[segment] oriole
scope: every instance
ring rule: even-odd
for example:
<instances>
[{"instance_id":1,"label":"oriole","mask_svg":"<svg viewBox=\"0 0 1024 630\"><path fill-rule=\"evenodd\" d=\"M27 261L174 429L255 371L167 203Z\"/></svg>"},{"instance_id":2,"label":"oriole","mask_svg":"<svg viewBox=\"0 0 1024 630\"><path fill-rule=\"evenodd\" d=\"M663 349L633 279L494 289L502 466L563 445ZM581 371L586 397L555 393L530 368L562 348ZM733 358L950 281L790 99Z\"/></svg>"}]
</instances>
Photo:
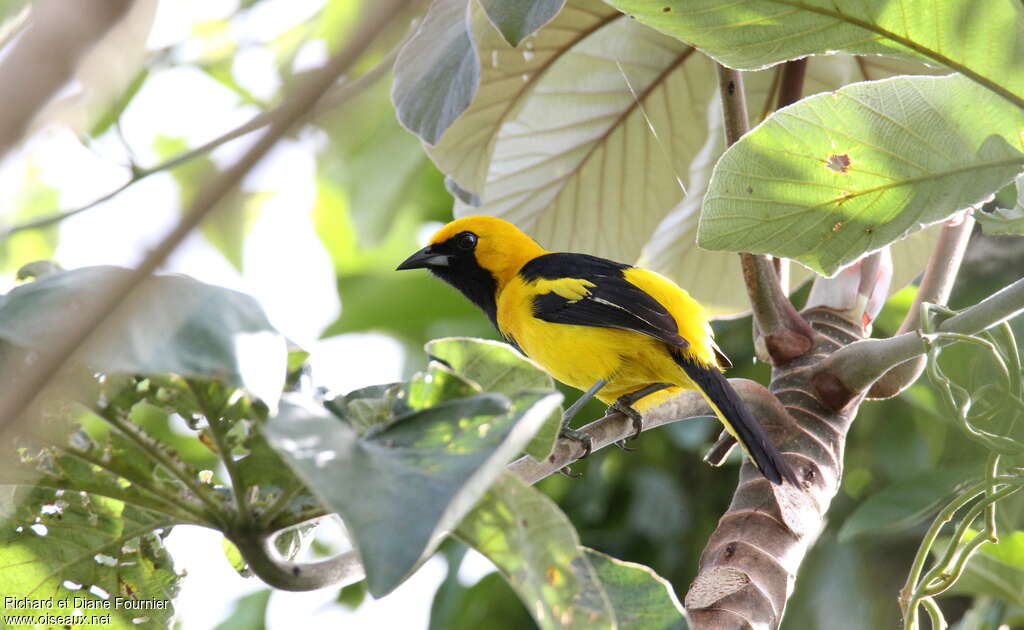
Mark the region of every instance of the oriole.
<instances>
[{"instance_id":1,"label":"oriole","mask_svg":"<svg viewBox=\"0 0 1024 630\"><path fill-rule=\"evenodd\" d=\"M796 475L723 375L721 369L732 366L714 344L711 328L700 304L676 284L655 272L584 254L548 252L510 222L491 216L471 216L458 219L441 228L426 246L398 265L398 270L424 268L455 287L486 313L503 337L550 372L556 379L587 393L565 413L562 434L581 439L583 435L568 428L569 418L590 395L630 415L639 433L641 412L674 395L680 388L700 390L716 414L765 477L776 484L785 479L796 485Z\"/></svg>"}]
</instances>

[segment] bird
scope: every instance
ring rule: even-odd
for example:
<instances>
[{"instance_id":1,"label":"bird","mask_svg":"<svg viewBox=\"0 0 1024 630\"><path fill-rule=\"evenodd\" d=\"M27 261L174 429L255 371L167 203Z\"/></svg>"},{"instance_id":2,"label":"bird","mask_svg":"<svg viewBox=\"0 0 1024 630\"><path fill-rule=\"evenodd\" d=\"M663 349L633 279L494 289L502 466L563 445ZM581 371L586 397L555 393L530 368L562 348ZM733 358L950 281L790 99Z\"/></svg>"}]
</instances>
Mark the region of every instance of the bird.
<instances>
[{"instance_id":1,"label":"bird","mask_svg":"<svg viewBox=\"0 0 1024 630\"><path fill-rule=\"evenodd\" d=\"M511 222L487 214L459 217L439 229L426 245L398 265L397 270L425 269L454 287L484 312L505 340L546 369L555 379L585 392L563 415L561 435L583 442L584 456L590 452L590 437L569 427L572 416L593 396L631 418L637 436L642 428L642 413L685 389L698 390L762 475L774 484L798 484L797 476L722 373L731 364L715 344L710 324L702 306L677 284L654 271L582 253L549 252Z\"/></svg>"}]
</instances>

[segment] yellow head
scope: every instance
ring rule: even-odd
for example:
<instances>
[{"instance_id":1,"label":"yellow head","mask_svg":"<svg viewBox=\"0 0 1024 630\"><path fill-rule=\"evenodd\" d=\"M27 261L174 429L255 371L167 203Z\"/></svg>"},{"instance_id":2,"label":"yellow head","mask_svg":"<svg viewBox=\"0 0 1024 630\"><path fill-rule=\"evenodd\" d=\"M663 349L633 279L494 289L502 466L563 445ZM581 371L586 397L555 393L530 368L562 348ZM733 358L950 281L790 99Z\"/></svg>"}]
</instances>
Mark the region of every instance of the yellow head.
<instances>
[{"instance_id":1,"label":"yellow head","mask_svg":"<svg viewBox=\"0 0 1024 630\"><path fill-rule=\"evenodd\" d=\"M547 252L513 224L497 217L478 215L456 219L439 230L430 240L428 245L411 256L398 266L398 270L425 268L455 287L481 308L495 321L496 315L495 299L497 294L525 263Z\"/></svg>"}]
</instances>

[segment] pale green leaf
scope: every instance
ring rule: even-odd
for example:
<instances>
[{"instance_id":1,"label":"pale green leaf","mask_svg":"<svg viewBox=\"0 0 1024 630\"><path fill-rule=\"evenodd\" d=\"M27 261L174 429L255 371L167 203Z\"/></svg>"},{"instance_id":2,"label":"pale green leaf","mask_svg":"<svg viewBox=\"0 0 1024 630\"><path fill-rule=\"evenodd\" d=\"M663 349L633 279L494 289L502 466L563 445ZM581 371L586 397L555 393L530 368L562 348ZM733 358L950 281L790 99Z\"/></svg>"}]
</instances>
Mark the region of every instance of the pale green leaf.
<instances>
[{"instance_id":1,"label":"pale green leaf","mask_svg":"<svg viewBox=\"0 0 1024 630\"><path fill-rule=\"evenodd\" d=\"M476 142L492 135L493 148L484 186L480 190L454 174L459 184L480 195L481 206L472 208L456 203L455 215L488 214L508 218L535 237L544 246L555 251L580 251L628 262L635 261L657 225L683 197L689 163L705 143L707 126L690 124L694 112L701 119L717 89L713 63L693 48L626 18L589 12L579 3L571 3L521 49L510 49L498 34L480 38L483 67L493 66L473 106L504 113L499 120L485 114L466 126L450 129ZM546 53L546 63L538 65L540 50Z\"/></svg>"},{"instance_id":2,"label":"pale green leaf","mask_svg":"<svg viewBox=\"0 0 1024 630\"><path fill-rule=\"evenodd\" d=\"M130 296L114 316L110 317L85 345L78 358L99 371L134 374L176 373L186 377L215 378L245 389L273 407L284 385L287 356L285 340L270 324L258 303L251 297L232 290L205 284L184 275L163 275L150 278ZM68 316L89 308L115 284L123 282L130 271L110 265L54 273L18 287L0 299L0 339L34 352L51 350L54 331L63 328Z\"/></svg>"},{"instance_id":3,"label":"pale green leaf","mask_svg":"<svg viewBox=\"0 0 1024 630\"><path fill-rule=\"evenodd\" d=\"M347 423L321 408L307 408L285 400L280 414L270 419L266 428L268 439L327 506L341 514L366 569L368 590L378 598L398 586L475 504L513 456L520 452L561 399L557 394L525 394L512 401L494 393L454 399L401 416L362 435Z\"/></svg>"},{"instance_id":4,"label":"pale green leaf","mask_svg":"<svg viewBox=\"0 0 1024 630\"><path fill-rule=\"evenodd\" d=\"M480 0L480 4L483 8L491 22L495 25L509 44L517 47L521 41L535 32L554 17L565 4L565 0Z\"/></svg>"},{"instance_id":5,"label":"pale green leaf","mask_svg":"<svg viewBox=\"0 0 1024 630\"><path fill-rule=\"evenodd\" d=\"M477 88L480 74L480 63L469 32L468 25L470 6L477 6L464 0L434 0L414 35L403 47L396 61L392 97L400 122L426 142L432 144L437 142L445 131L470 103Z\"/></svg>"},{"instance_id":6,"label":"pale green leaf","mask_svg":"<svg viewBox=\"0 0 1024 630\"><path fill-rule=\"evenodd\" d=\"M510 397L529 391L555 391L554 381L541 367L506 344L489 340L461 337L453 337L430 341L425 347L427 354L445 362L460 375L478 384L482 390L500 393ZM526 448L525 452L538 461L545 459L553 449L561 426L561 407L554 410Z\"/></svg>"},{"instance_id":7,"label":"pale green leaf","mask_svg":"<svg viewBox=\"0 0 1024 630\"><path fill-rule=\"evenodd\" d=\"M264 630L266 622L266 610L272 591L268 589L263 589L244 596L236 600L232 611L227 619L218 625L214 630Z\"/></svg>"},{"instance_id":8,"label":"pale green leaf","mask_svg":"<svg viewBox=\"0 0 1024 630\"><path fill-rule=\"evenodd\" d=\"M794 259L827 276L852 261L983 199L1009 181L1024 165L1018 133L1024 122L1024 112L959 75L944 77L901 77L851 85L835 92L807 98L776 113L727 150L717 164L705 200L697 244L708 249L765 253Z\"/></svg>"},{"instance_id":9,"label":"pale green leaf","mask_svg":"<svg viewBox=\"0 0 1024 630\"><path fill-rule=\"evenodd\" d=\"M1002 193L996 196L996 201L989 210L990 204L986 204L983 208L975 211L974 215L985 233L991 235L1007 234L1024 235L1024 175L1016 177L1016 203L1009 207L1001 207L999 203Z\"/></svg>"},{"instance_id":10,"label":"pale green leaf","mask_svg":"<svg viewBox=\"0 0 1024 630\"><path fill-rule=\"evenodd\" d=\"M924 522L927 517L936 512L957 486L971 478L969 472L963 469L929 471L923 475L895 483L868 497L847 517L838 534L839 541L844 543L861 536L891 535L904 532Z\"/></svg>"},{"instance_id":11,"label":"pale green leaf","mask_svg":"<svg viewBox=\"0 0 1024 630\"><path fill-rule=\"evenodd\" d=\"M938 5L930 0L754 0L739 3L733 0L607 0L611 4L647 24L694 45L728 66L745 69L757 69L790 59L836 51L855 53L912 56L955 69L1019 106L1024 108L1024 19L1016 0L945 0Z\"/></svg>"}]
</instances>

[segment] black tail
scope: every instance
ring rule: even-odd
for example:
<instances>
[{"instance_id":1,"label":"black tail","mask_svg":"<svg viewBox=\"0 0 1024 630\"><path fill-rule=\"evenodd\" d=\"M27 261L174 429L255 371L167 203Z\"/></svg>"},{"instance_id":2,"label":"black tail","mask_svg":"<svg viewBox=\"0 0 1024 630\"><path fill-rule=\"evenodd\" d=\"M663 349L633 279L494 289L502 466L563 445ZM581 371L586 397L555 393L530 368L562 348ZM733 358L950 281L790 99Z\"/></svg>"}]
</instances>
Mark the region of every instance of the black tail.
<instances>
[{"instance_id":1,"label":"black tail","mask_svg":"<svg viewBox=\"0 0 1024 630\"><path fill-rule=\"evenodd\" d=\"M781 484L783 479L795 486L800 486L796 473L771 441L764 430L751 413L722 373L714 366L705 366L679 353L673 352L673 357L677 363L701 390L716 409L720 419L737 438L740 444L758 469L771 482Z\"/></svg>"}]
</instances>

